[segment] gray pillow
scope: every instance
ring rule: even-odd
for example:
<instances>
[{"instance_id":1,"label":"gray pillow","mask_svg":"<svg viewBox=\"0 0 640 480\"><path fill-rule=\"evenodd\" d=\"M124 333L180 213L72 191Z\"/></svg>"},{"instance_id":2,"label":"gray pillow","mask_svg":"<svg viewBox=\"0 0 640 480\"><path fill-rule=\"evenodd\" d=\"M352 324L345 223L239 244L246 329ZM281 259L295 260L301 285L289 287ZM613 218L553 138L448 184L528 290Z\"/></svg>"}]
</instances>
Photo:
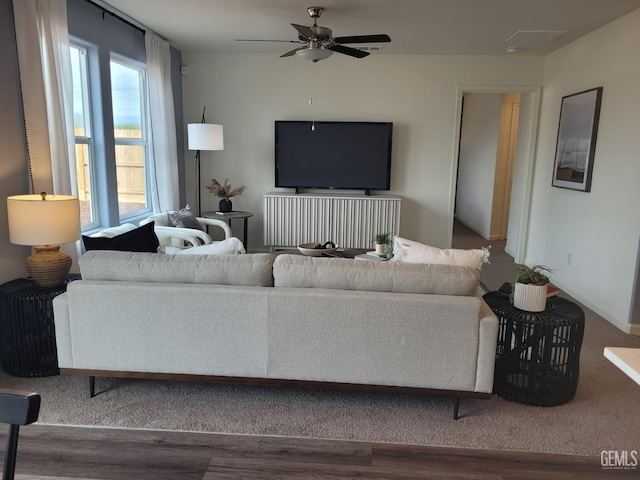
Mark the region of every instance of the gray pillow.
<instances>
[{"instance_id":1,"label":"gray pillow","mask_svg":"<svg viewBox=\"0 0 640 480\"><path fill-rule=\"evenodd\" d=\"M168 212L168 218L171 223L176 227L189 228L203 230L195 215L190 211L189 205L187 205L181 209L176 211Z\"/></svg>"}]
</instances>

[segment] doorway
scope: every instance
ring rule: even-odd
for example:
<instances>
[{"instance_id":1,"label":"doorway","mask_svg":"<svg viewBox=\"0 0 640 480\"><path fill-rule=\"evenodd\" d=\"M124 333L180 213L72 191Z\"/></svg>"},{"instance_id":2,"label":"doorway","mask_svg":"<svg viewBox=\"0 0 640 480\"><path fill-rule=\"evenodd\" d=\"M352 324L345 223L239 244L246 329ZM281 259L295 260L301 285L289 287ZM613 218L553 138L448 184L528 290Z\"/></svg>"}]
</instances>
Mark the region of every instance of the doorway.
<instances>
[{"instance_id":1,"label":"doorway","mask_svg":"<svg viewBox=\"0 0 640 480\"><path fill-rule=\"evenodd\" d=\"M474 216L479 223L470 226L488 240L506 237L505 251L518 263L523 263L526 250L526 234L533 173L533 168L540 98L540 87L496 86L458 86L458 92L455 158L453 162L450 211L450 245L453 240L454 217L463 219L470 210L479 209ZM464 138L462 106L465 97L465 115L469 114L469 97L475 94L490 94L475 96L479 103L490 104L495 118L504 118L509 134L504 137L502 144L498 145L499 126L496 122L494 131L496 139L490 147L479 140L484 135L492 135L485 119L480 114L477 120L475 134L469 139ZM476 149L486 157L479 161L477 155L471 159L472 174L463 173L465 166L459 163L458 153L469 147L468 142L477 142ZM502 149L510 160L496 168L497 149ZM507 107L508 114L502 115L503 99ZM483 182L490 188L478 188L477 184ZM502 94L519 94L519 103L514 96ZM494 209L494 203L500 207Z\"/></svg>"}]
</instances>

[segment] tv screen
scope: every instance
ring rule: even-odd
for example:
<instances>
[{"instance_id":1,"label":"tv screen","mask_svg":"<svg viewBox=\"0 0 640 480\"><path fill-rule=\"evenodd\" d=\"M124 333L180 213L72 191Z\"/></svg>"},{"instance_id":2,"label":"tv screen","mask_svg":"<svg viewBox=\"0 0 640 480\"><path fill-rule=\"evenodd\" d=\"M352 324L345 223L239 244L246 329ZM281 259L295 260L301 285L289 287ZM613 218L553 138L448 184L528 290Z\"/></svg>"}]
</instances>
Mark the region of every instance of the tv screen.
<instances>
[{"instance_id":1,"label":"tv screen","mask_svg":"<svg viewBox=\"0 0 640 480\"><path fill-rule=\"evenodd\" d=\"M392 137L393 124L389 122L347 122L275 121L275 187L310 188L385 190L390 190L390 180Z\"/></svg>"}]
</instances>

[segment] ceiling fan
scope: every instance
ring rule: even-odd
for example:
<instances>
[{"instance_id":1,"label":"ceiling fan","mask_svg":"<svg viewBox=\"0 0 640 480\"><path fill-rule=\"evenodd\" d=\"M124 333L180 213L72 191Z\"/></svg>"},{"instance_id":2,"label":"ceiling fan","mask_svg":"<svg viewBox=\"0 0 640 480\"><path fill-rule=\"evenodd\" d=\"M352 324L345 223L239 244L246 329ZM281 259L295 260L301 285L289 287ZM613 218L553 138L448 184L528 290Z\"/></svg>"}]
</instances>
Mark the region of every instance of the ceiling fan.
<instances>
[{"instance_id":1,"label":"ceiling fan","mask_svg":"<svg viewBox=\"0 0 640 480\"><path fill-rule=\"evenodd\" d=\"M237 41L262 41L296 43L303 45L281 55L281 57L289 57L295 54L305 59L315 62L329 57L335 52L351 56L357 58L362 58L368 56L369 52L364 51L346 46L343 44L382 43L391 41L390 37L385 34L333 37L331 28L317 26L317 20L324 11L323 7L314 6L307 8L308 14L314 21L313 26L307 26L295 24L290 24L298 31L298 40L248 40L240 39Z\"/></svg>"}]
</instances>

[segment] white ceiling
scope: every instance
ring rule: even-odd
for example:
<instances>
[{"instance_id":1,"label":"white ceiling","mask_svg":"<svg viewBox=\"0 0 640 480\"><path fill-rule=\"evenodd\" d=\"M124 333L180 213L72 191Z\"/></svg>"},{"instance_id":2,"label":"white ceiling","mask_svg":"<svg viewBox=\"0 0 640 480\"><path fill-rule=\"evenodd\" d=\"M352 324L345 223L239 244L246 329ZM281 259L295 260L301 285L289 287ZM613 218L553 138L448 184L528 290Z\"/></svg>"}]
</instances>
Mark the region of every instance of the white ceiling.
<instances>
[{"instance_id":1,"label":"white ceiling","mask_svg":"<svg viewBox=\"0 0 640 480\"><path fill-rule=\"evenodd\" d=\"M546 54L640 7L640 0L316 0L274 0L102 0L102 4L109 5L164 37L183 51L283 53L297 46L288 43L266 42L239 42L234 39L297 40L297 33L289 23L312 25L306 9L315 4L326 9L317 24L333 29L333 36L344 36L387 33L393 41L383 45L382 54L505 54L508 47L521 47L519 54ZM551 32L567 32L555 40L547 41L555 35Z\"/></svg>"}]
</instances>

